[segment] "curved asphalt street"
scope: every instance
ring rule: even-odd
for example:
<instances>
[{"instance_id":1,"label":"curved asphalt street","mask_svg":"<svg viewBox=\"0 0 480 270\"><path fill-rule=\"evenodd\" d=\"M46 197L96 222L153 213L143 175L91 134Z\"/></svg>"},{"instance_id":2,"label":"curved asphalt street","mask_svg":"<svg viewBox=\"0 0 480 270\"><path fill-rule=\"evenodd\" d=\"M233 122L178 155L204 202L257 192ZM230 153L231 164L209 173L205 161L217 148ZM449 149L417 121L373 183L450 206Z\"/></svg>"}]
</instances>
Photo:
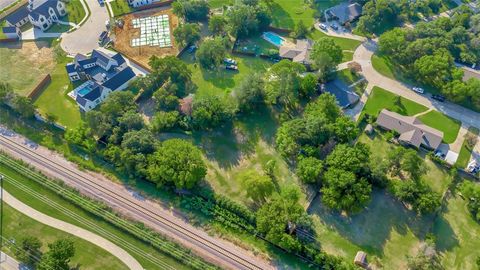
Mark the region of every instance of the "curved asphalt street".
<instances>
[{"instance_id":1,"label":"curved asphalt street","mask_svg":"<svg viewBox=\"0 0 480 270\"><path fill-rule=\"evenodd\" d=\"M105 23L109 18L109 16L105 5L101 6L97 0L84 0L90 10L90 15L86 22L77 29L69 33L64 34L62 38L61 45L62 49L71 55L76 55L77 53L86 54L99 47L98 43L98 39L101 33L107 29Z\"/></svg>"}]
</instances>

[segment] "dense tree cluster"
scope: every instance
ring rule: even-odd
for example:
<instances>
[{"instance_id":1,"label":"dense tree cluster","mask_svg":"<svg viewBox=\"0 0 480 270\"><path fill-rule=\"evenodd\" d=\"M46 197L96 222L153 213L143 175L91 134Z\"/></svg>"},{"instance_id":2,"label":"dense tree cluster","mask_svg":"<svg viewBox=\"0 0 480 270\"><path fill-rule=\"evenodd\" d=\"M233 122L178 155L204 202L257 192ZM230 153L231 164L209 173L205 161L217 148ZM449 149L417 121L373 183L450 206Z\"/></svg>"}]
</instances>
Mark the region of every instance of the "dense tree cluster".
<instances>
[{"instance_id":1,"label":"dense tree cluster","mask_svg":"<svg viewBox=\"0 0 480 270\"><path fill-rule=\"evenodd\" d=\"M461 186L461 191L467 202L467 205L468 209L472 215L473 218L478 222L480 222L480 185L470 182L464 182Z\"/></svg>"},{"instance_id":2,"label":"dense tree cluster","mask_svg":"<svg viewBox=\"0 0 480 270\"><path fill-rule=\"evenodd\" d=\"M470 9L458 8L451 18L441 17L431 22L425 23L418 23L414 29L402 28L396 28L381 35L379 39L379 52L388 57L403 70L406 76L416 80L422 84L436 88L451 100L456 102L470 101L480 109L480 80L472 79L462 82L463 72L455 66L455 61L471 65L477 63L480 59L480 40L479 31L480 14L472 15Z\"/></svg>"},{"instance_id":3,"label":"dense tree cluster","mask_svg":"<svg viewBox=\"0 0 480 270\"><path fill-rule=\"evenodd\" d=\"M224 59L226 55L225 39L218 37L212 39L208 39L202 42L198 49L196 53L196 57L201 67L213 70L219 68L221 64L223 64Z\"/></svg>"},{"instance_id":4,"label":"dense tree cluster","mask_svg":"<svg viewBox=\"0 0 480 270\"><path fill-rule=\"evenodd\" d=\"M318 70L319 77L324 80L328 79L337 69L338 64L342 63L343 52L340 46L336 44L332 38L327 37L323 37L315 41L310 57L313 62L313 67Z\"/></svg>"},{"instance_id":5,"label":"dense tree cluster","mask_svg":"<svg viewBox=\"0 0 480 270\"><path fill-rule=\"evenodd\" d=\"M419 20L420 16L427 17L439 13L442 4L442 0L424 0L420 1L400 0L368 0L363 8L362 15L359 20L357 27L358 30L365 33L379 33L393 26L401 24L402 22L415 21Z\"/></svg>"},{"instance_id":6,"label":"dense tree cluster","mask_svg":"<svg viewBox=\"0 0 480 270\"><path fill-rule=\"evenodd\" d=\"M48 251L44 253L41 251L42 243L37 237L27 236L22 238L17 249L15 249L15 256L17 260L26 266L34 269L45 270L50 269L67 270L71 270L70 261L73 258L75 254L75 247L73 241L66 239L60 239L48 245Z\"/></svg>"},{"instance_id":7,"label":"dense tree cluster","mask_svg":"<svg viewBox=\"0 0 480 270\"><path fill-rule=\"evenodd\" d=\"M8 106L22 117L27 118L32 118L35 113L35 107L32 102L30 98L16 94L10 84L4 82L0 82L0 103Z\"/></svg>"},{"instance_id":8,"label":"dense tree cluster","mask_svg":"<svg viewBox=\"0 0 480 270\"><path fill-rule=\"evenodd\" d=\"M262 3L258 4L254 4L252 0L244 3L239 2L230 8L226 15L227 20L228 24L228 28L231 35L235 37L246 37L260 32L270 25L271 21L271 16L267 7Z\"/></svg>"},{"instance_id":9,"label":"dense tree cluster","mask_svg":"<svg viewBox=\"0 0 480 270\"><path fill-rule=\"evenodd\" d=\"M204 0L176 0L172 5L173 13L180 17L181 17L188 21L196 21L207 20L210 9L208 3L208 1Z\"/></svg>"},{"instance_id":10,"label":"dense tree cluster","mask_svg":"<svg viewBox=\"0 0 480 270\"><path fill-rule=\"evenodd\" d=\"M285 122L279 127L276 137L276 142L279 152L287 159L294 162L298 156L308 156L319 157L323 147L330 141L345 143L352 141L358 133L355 123L346 116L342 115L341 111L337 104L334 96L330 94L322 94L318 99L308 104L302 116Z\"/></svg>"},{"instance_id":11,"label":"dense tree cluster","mask_svg":"<svg viewBox=\"0 0 480 270\"><path fill-rule=\"evenodd\" d=\"M188 45L193 44L200 40L201 36L200 30L200 26L198 24L194 23L183 23L185 24L180 24L173 32L173 36L175 37L175 41L181 46L185 46Z\"/></svg>"}]
</instances>

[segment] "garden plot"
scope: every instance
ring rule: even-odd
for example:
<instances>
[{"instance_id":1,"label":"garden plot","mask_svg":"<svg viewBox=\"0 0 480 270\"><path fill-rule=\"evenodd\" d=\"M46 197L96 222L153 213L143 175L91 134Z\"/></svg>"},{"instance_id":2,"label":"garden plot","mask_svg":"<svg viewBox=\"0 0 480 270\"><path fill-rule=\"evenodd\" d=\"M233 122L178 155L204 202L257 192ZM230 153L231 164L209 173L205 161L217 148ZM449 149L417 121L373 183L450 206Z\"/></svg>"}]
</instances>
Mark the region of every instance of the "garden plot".
<instances>
[{"instance_id":1,"label":"garden plot","mask_svg":"<svg viewBox=\"0 0 480 270\"><path fill-rule=\"evenodd\" d=\"M133 19L132 22L134 28L140 28L140 37L131 40L131 47L146 46L172 47L172 44L170 34L169 15L161 15L159 16L149 17Z\"/></svg>"}]
</instances>

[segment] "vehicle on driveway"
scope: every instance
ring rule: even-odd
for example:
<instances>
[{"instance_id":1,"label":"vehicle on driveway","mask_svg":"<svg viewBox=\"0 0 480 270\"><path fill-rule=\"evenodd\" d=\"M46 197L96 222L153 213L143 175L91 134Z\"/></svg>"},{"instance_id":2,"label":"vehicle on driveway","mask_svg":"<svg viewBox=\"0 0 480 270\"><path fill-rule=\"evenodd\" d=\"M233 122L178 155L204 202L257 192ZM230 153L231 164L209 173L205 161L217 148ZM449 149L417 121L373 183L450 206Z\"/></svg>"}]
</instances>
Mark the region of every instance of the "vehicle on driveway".
<instances>
[{"instance_id":1,"label":"vehicle on driveway","mask_svg":"<svg viewBox=\"0 0 480 270\"><path fill-rule=\"evenodd\" d=\"M103 31L100 35L98 41L100 44L104 42L104 41L107 37L108 36L108 32L107 31Z\"/></svg>"},{"instance_id":2,"label":"vehicle on driveway","mask_svg":"<svg viewBox=\"0 0 480 270\"><path fill-rule=\"evenodd\" d=\"M230 65L237 65L237 61L233 60L235 59L228 58L226 58L223 60L225 64Z\"/></svg>"},{"instance_id":3,"label":"vehicle on driveway","mask_svg":"<svg viewBox=\"0 0 480 270\"><path fill-rule=\"evenodd\" d=\"M420 87L413 87L412 90L420 94L423 94L424 93L424 89Z\"/></svg>"},{"instance_id":4,"label":"vehicle on driveway","mask_svg":"<svg viewBox=\"0 0 480 270\"><path fill-rule=\"evenodd\" d=\"M338 30L338 26L335 24L333 23L329 26L334 30Z\"/></svg>"},{"instance_id":5,"label":"vehicle on driveway","mask_svg":"<svg viewBox=\"0 0 480 270\"><path fill-rule=\"evenodd\" d=\"M319 23L319 28L322 30L327 31L328 28L326 24L322 23Z\"/></svg>"},{"instance_id":6,"label":"vehicle on driveway","mask_svg":"<svg viewBox=\"0 0 480 270\"><path fill-rule=\"evenodd\" d=\"M480 171L480 167L475 160L473 160L468 164L467 168L467 172L475 174L476 173L479 171Z\"/></svg>"},{"instance_id":7,"label":"vehicle on driveway","mask_svg":"<svg viewBox=\"0 0 480 270\"><path fill-rule=\"evenodd\" d=\"M238 69L239 68L235 65L227 65L224 67L228 70L237 71Z\"/></svg>"},{"instance_id":8,"label":"vehicle on driveway","mask_svg":"<svg viewBox=\"0 0 480 270\"><path fill-rule=\"evenodd\" d=\"M436 150L434 153L435 157L442 159L442 160L445 159L446 155L442 152L440 150Z\"/></svg>"},{"instance_id":9,"label":"vehicle on driveway","mask_svg":"<svg viewBox=\"0 0 480 270\"><path fill-rule=\"evenodd\" d=\"M442 102L443 102L447 99L443 96L438 94L433 94L432 97L432 99Z\"/></svg>"}]
</instances>

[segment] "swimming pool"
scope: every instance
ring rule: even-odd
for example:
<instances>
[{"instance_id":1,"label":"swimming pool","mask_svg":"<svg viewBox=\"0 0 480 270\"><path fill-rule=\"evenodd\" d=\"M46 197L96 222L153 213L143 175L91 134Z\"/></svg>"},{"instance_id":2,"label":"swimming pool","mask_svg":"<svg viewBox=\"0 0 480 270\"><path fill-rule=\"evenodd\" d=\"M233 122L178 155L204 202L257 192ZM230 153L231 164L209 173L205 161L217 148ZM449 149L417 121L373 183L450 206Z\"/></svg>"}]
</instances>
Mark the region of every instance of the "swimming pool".
<instances>
[{"instance_id":1,"label":"swimming pool","mask_svg":"<svg viewBox=\"0 0 480 270\"><path fill-rule=\"evenodd\" d=\"M93 89L92 84L90 81L87 81L87 82L83 84L78 87L79 89L76 91L77 95L78 95L82 97L86 95Z\"/></svg>"},{"instance_id":2,"label":"swimming pool","mask_svg":"<svg viewBox=\"0 0 480 270\"><path fill-rule=\"evenodd\" d=\"M283 38L277 34L272 32L264 32L262 35L262 36L265 40L278 47L282 46L285 41L284 38Z\"/></svg>"}]
</instances>

